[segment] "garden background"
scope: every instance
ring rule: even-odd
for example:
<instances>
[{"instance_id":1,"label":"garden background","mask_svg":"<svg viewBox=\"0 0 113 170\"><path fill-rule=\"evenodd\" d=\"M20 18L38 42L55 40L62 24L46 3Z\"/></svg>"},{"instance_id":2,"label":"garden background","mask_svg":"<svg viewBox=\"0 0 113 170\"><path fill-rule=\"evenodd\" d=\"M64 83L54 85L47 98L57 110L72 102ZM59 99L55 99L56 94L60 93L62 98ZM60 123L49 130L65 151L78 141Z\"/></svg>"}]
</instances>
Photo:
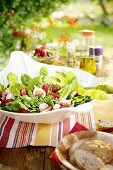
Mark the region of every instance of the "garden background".
<instances>
[{"instance_id":1,"label":"garden background","mask_svg":"<svg viewBox=\"0 0 113 170\"><path fill-rule=\"evenodd\" d=\"M7 64L9 60L10 54L13 50L20 50L26 52L30 51L35 49L38 44L42 44L44 45L49 42L57 42L63 44L60 50L60 55L65 56L66 52L65 49L65 45L66 41L71 40L76 40L80 39L80 35L79 31L83 29L92 29L96 31L96 44L101 44L104 49L104 55L113 57L113 15L113 0L23 0L0 0L0 70L2 70Z\"/></svg>"}]
</instances>

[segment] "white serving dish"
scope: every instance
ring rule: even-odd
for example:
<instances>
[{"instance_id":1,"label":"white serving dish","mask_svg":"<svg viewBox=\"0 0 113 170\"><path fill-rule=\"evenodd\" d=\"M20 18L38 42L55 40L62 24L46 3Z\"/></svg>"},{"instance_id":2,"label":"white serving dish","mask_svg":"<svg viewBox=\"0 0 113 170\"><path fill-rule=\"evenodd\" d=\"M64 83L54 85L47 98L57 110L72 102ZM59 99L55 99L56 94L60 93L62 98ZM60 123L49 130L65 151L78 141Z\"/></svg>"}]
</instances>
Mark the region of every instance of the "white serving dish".
<instances>
[{"instance_id":1,"label":"white serving dish","mask_svg":"<svg viewBox=\"0 0 113 170\"><path fill-rule=\"evenodd\" d=\"M73 71L75 74L77 78L79 83L83 86L89 87L90 86L95 86L100 84L100 82L97 77L87 72L74 68L65 67L61 66L56 66L44 64L36 61L27 56L28 55L23 52L19 51L15 51L11 53L11 56L8 64L0 73L0 82L6 86L8 82L7 81L6 77L9 72L14 72L20 79L21 75L21 74L25 74L25 73L31 76L31 77L35 77L39 72L41 67L46 66L48 70L50 75L54 75L55 71L65 69L69 71ZM59 121L63 120L68 117L72 114L76 112L83 112L90 111L92 107L92 105L90 101L89 103L83 104L78 106L74 108L67 108L56 110L45 112L36 113L28 114L23 114L19 113L11 112L0 110L0 113L3 114L20 121L35 123L55 123Z\"/></svg>"}]
</instances>

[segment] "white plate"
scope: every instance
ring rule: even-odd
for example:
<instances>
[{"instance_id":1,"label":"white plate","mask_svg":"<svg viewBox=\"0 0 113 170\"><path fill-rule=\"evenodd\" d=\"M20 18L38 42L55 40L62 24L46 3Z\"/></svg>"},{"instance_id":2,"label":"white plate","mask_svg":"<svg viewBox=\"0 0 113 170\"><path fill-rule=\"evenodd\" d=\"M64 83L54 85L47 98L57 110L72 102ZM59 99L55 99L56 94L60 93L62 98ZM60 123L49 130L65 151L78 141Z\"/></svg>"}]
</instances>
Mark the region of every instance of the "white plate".
<instances>
[{"instance_id":1,"label":"white plate","mask_svg":"<svg viewBox=\"0 0 113 170\"><path fill-rule=\"evenodd\" d=\"M0 72L0 82L6 86L8 83L6 77L9 72L14 72L20 79L21 75L21 74L25 74L25 73L31 76L31 77L35 77L39 72L41 67L46 66L48 70L50 75L54 75L55 71L65 69L69 71L73 71L75 74L78 80L78 81L81 85L86 87L99 85L100 83L100 82L97 77L87 72L74 68L73 68L58 66L49 65L37 62L38 61L35 61L29 57L23 52L19 51L15 51L11 53L11 56L8 64L5 69ZM41 113L25 114L11 112L0 110L0 113L9 116L14 119L26 122L37 123L55 123L59 121L63 120L68 117L76 111L77 112L82 112L91 110L92 106L90 101L89 103L88 103L81 105L78 106L74 108L66 108L53 111L46 112Z\"/></svg>"}]
</instances>

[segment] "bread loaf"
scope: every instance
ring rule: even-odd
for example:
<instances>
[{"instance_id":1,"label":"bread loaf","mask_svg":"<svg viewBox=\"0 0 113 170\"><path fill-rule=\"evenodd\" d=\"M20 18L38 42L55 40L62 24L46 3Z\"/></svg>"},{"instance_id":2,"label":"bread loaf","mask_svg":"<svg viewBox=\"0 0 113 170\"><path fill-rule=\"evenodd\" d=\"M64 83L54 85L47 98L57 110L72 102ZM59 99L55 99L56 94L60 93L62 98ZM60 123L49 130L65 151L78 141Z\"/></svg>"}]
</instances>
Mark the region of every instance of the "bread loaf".
<instances>
[{"instance_id":1,"label":"bread loaf","mask_svg":"<svg viewBox=\"0 0 113 170\"><path fill-rule=\"evenodd\" d=\"M73 154L73 156L75 159L75 164L79 165L77 166L79 167L83 170L98 170L105 165L102 160L95 155L83 149L76 149ZM74 163L72 162L71 162L72 164Z\"/></svg>"}]
</instances>

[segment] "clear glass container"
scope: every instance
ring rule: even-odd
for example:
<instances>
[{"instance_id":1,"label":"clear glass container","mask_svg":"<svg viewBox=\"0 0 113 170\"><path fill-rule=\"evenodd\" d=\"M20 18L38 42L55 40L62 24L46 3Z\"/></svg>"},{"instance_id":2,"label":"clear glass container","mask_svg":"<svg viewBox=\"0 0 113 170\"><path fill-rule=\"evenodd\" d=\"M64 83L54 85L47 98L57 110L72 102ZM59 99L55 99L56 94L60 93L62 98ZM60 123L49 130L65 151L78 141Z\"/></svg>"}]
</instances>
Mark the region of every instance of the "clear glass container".
<instances>
[{"instance_id":1,"label":"clear glass container","mask_svg":"<svg viewBox=\"0 0 113 170\"><path fill-rule=\"evenodd\" d=\"M90 73L95 75L96 73L96 64L95 60L92 55L89 54L89 47L93 45L95 45L95 31L91 30L83 30L81 31L82 39L82 45L81 54L80 65L80 69L84 70L85 71L90 72Z\"/></svg>"},{"instance_id":2,"label":"clear glass container","mask_svg":"<svg viewBox=\"0 0 113 170\"><path fill-rule=\"evenodd\" d=\"M67 66L70 67L75 68L76 66L76 55L75 54L76 50L74 41L68 41L66 44L67 60Z\"/></svg>"}]
</instances>

